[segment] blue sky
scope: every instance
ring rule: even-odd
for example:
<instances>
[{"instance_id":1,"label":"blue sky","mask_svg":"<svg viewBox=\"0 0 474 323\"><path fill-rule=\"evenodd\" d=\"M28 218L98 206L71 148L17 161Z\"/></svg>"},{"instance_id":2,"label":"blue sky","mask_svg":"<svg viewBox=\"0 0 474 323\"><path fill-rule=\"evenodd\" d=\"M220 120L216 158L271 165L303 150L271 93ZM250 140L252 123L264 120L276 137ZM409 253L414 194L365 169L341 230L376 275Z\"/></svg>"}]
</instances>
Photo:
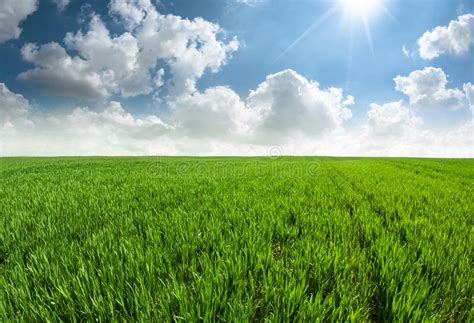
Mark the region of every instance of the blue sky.
<instances>
[{"instance_id":1,"label":"blue sky","mask_svg":"<svg viewBox=\"0 0 474 323\"><path fill-rule=\"evenodd\" d=\"M224 44L236 37L238 49L227 51L225 61L219 61L217 68L212 72L207 68L203 74L195 77L196 87L184 94L195 95L220 86L226 86L243 101L244 105L249 106L249 91L254 91L269 76L289 69L310 82L318 82L321 89L337 88L356 99L350 108L351 116L344 123L344 129L363 128L372 103L382 104L404 100L407 109L433 131L460 128L472 118L466 94L456 105L449 106L443 101L425 101L425 105L434 106L429 109L422 108L420 102L414 105L403 91L395 90L395 76L407 76L412 72L429 67L440 68L449 79L446 88L463 90L463 86L474 81L474 52L468 43L468 51L443 53L432 59L421 58L418 41L424 33L438 27L445 27L462 16L474 13L474 1L458 0L411 1L403 0L359 0L373 2L376 8L366 17L371 36L369 41L361 15L347 13L347 1L289 0L262 0L246 4L236 0L164 0L151 3L159 14L193 20L198 17L219 26L220 30L216 37ZM153 92L131 96L112 90L99 99L57 95L45 90L43 82L21 79L20 74L41 65L35 61L27 62L21 53L26 44L33 43L39 46L52 42L64 47L70 57L81 56L77 49L70 49L64 40L67 33L77 34L80 30L85 34L89 30L92 15L99 17L114 39L127 31L127 27L117 13L113 14L109 1L93 0L86 1L72 0L61 11L53 0L40 0L33 12L19 22L22 34L0 43L0 83L4 83L10 92L19 94L44 115L66 113L77 107L87 107L93 111L99 111L113 101L119 102L124 109L134 117L156 116L173 126L172 114L179 102L178 98L170 98L165 85ZM164 72L163 83L172 80L173 74L166 62L158 62L153 73L162 66ZM131 5L140 6L140 1L116 0ZM464 155L473 154L468 144ZM325 19L315 26L310 27L326 15ZM250 140L252 147L261 141ZM409 55L404 54L402 46L409 50ZM294 43L303 33L305 35L298 42ZM203 149L204 154L210 150Z\"/></svg>"}]
</instances>

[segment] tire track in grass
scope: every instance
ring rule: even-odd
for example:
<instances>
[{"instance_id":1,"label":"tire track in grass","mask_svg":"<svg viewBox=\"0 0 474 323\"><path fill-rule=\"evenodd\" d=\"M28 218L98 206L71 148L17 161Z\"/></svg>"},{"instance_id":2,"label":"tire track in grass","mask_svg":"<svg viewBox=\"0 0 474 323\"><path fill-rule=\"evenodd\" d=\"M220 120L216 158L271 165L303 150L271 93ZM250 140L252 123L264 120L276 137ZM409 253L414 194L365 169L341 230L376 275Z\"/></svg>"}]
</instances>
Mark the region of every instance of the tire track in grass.
<instances>
[{"instance_id":1,"label":"tire track in grass","mask_svg":"<svg viewBox=\"0 0 474 323\"><path fill-rule=\"evenodd\" d=\"M381 240L386 233L390 236L395 235L391 226L392 222L389 222L386 210L374 202L370 195L363 189L357 186L354 180L344 174L340 168L333 169L334 175L334 183L343 183L347 184L344 188L340 186L341 191L347 188L346 190L351 198L350 201L346 201L346 207L349 211L349 214L353 223L353 227L357 229L356 233L357 242L361 248L369 252L369 258L373 269L373 273L369 273L375 291L370 301L371 306L370 313L370 320L375 321L381 321L393 320L395 316L392 309L392 302L394 295L389 294L383 285L384 279L382 274L383 266L379 260L380 257L377 250L377 241ZM364 210L366 206L369 214L377 215L368 222L364 221L365 218L358 215L359 210ZM365 229L373 224L374 220L378 220L376 227L380 229L369 236Z\"/></svg>"},{"instance_id":2,"label":"tire track in grass","mask_svg":"<svg viewBox=\"0 0 474 323\"><path fill-rule=\"evenodd\" d=\"M391 316L390 313L385 313L384 309L386 306L383 297L380 297L381 293L378 287L380 279L380 264L376 261L377 257L372 247L373 240L368 237L362 227L362 222L354 216L354 202L358 202L357 199L353 200L342 200L343 205L348 211L353 227L358 229L355 233L359 247L364 250L368 250L369 258L371 261L371 266L374 270L374 273L367 273L373 286L374 292L368 303L370 307L369 308L368 319L373 322L377 322L386 319ZM330 170L330 176L333 183L338 189L341 192L346 192L349 194L343 196L356 197L360 192L356 189L354 184L346 178L333 166ZM343 184L350 184L350 188L346 185L340 185Z\"/></svg>"},{"instance_id":3,"label":"tire track in grass","mask_svg":"<svg viewBox=\"0 0 474 323\"><path fill-rule=\"evenodd\" d=\"M348 216L351 230L347 238L351 240L355 239L360 250L351 248L349 252L356 251L360 257L359 261L363 262L363 259L367 259L367 250L369 247L370 242L365 236L361 234L362 231L356 229L361 227L359 222L357 221L355 212L357 208L356 205L357 200L352 189L348 189L347 183L346 179L338 175L337 171L332 164L336 164L341 161L337 160L329 166L329 163L325 164L325 172L327 173L332 185L337 189L333 192L335 200L333 207L336 208L340 208ZM367 307L360 312L362 316L369 320L373 320L373 315L372 311L374 306L371 300L367 299L365 303ZM373 288L367 285L365 279L369 276L366 269L365 274L357 279L362 281L363 286L362 287L369 290ZM371 264L367 264L368 268L372 266ZM375 307L378 308L379 304L375 304Z\"/></svg>"},{"instance_id":4,"label":"tire track in grass","mask_svg":"<svg viewBox=\"0 0 474 323\"><path fill-rule=\"evenodd\" d=\"M474 180L474 171L468 173L464 167L462 172L458 167L454 167L447 163L438 162L437 164L429 165L426 160L421 161L419 160L411 160L388 159L389 158L381 160L381 162L387 165L393 165L398 169L402 169L408 171L425 178L428 177L434 180L440 181L444 181L448 180L452 183L457 183L460 179L460 185L465 185L469 181ZM474 170L474 162L472 166ZM456 181L452 181L455 177Z\"/></svg>"},{"instance_id":5,"label":"tire track in grass","mask_svg":"<svg viewBox=\"0 0 474 323\"><path fill-rule=\"evenodd\" d=\"M394 212L386 207L376 201L383 197L383 192L379 192L375 196L366 189L372 186L366 186L371 183L366 178L357 180L357 176L363 176L363 172L351 171L351 168L339 168L333 169L341 181L350 184L350 190L358 194L361 202L366 202L369 206L371 213L376 214L377 218L381 220L381 230L379 230L379 235L375 241L382 241L381 239L391 242L388 248L383 244L379 245L378 249L385 250L399 259L404 259L405 263L410 263L406 269L404 269L407 274L414 275L412 279L414 284L421 285L418 289L412 285L414 292L407 294L402 293L403 289L407 286L406 281L411 279L399 275L399 281L403 283L395 288L396 295L392 295L379 286L383 278L381 273L384 268L379 263L387 256L379 254L381 253L373 248L374 242L371 247L373 263L375 264L376 274L375 276L378 283L377 293L382 300L383 309L382 314L386 319L395 318L395 313L405 306L410 306L407 300L403 301L404 297L410 297L417 294L429 293L429 290L438 292L440 285L432 280L442 276L446 273L437 271L436 267L433 268L428 265L423 264L421 272L416 268L417 264L422 259L418 253L414 254L413 247L418 248L416 242L406 240L406 232L403 226L399 225L404 223L396 208ZM430 308L431 311L437 308L438 312L446 309L434 305L437 300L432 297L428 300L416 300L418 308ZM405 311L411 313L416 317L421 318L422 313L414 307ZM374 236L362 238L362 241L374 241ZM386 281L385 285L393 289L393 283L390 281ZM366 227L374 222L373 220L361 225ZM371 178L375 177L376 173L370 173ZM350 171L351 177L344 173ZM368 218L361 217L359 220L363 220ZM411 264L411 258L416 262ZM392 260L388 259L388 266ZM365 244L359 240L360 245ZM389 272L389 277L394 275ZM412 174L414 178L419 176ZM384 182L390 182L386 178ZM405 232L405 236L399 233ZM335 179L335 184L339 181ZM400 268L395 265L395 269ZM430 273L431 277L426 275ZM396 307L392 309L392 305Z\"/></svg>"}]
</instances>

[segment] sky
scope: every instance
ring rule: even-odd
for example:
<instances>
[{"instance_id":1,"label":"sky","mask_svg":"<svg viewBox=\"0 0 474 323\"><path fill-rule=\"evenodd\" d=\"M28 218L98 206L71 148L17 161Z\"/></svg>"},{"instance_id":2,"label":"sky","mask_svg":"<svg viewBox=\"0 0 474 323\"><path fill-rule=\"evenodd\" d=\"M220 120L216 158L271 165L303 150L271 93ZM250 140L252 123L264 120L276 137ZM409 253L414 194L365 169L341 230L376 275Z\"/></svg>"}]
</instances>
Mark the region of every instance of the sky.
<instances>
[{"instance_id":1,"label":"sky","mask_svg":"<svg viewBox=\"0 0 474 323\"><path fill-rule=\"evenodd\" d=\"M0 5L0 156L124 155L273 155L396 156L419 157L474 157L474 0L115 0L1 0Z\"/></svg>"}]
</instances>

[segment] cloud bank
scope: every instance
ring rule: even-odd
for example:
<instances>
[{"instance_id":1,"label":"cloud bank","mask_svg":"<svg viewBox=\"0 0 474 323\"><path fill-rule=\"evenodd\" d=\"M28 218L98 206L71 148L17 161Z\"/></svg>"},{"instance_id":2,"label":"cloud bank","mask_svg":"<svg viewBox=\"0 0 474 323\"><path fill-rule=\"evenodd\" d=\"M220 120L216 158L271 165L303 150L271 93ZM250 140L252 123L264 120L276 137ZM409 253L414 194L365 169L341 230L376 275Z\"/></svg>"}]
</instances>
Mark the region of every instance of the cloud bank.
<instances>
[{"instance_id":1,"label":"cloud bank","mask_svg":"<svg viewBox=\"0 0 474 323\"><path fill-rule=\"evenodd\" d=\"M165 121L156 115L135 117L118 102L112 101L101 109L93 110L86 107L79 107L62 115L45 115L33 107L23 96L11 92L4 84L0 84L0 135L2 139L0 149L1 155L246 155L265 155L276 145L283 154L306 155L329 155L463 157L473 157L474 137L474 125L472 118L460 127L442 132L425 129L422 117L417 114L418 96L433 103L439 100L439 93L430 87L424 87L424 78L401 76L395 78L396 87L408 95L408 102L398 101L370 105L365 123L353 129L345 125L351 117L350 106L355 102L353 97L344 95L342 89L335 88L321 89L317 82L308 80L292 70L287 70L270 75L243 99L228 87L214 87L201 92L197 91L170 102L170 115ZM474 111L472 103L474 87L470 82L463 86L464 108ZM400 80L410 81L408 88L400 86ZM425 75L422 69L409 75ZM447 91L442 85L436 88Z\"/></svg>"}]
</instances>

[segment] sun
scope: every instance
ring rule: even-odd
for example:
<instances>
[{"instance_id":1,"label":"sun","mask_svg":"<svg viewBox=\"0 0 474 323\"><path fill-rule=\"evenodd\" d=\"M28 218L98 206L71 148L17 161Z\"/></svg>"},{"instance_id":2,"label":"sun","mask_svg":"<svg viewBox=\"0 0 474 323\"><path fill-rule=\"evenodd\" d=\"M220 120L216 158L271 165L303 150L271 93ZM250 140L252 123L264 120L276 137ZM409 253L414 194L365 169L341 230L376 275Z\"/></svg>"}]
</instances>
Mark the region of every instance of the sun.
<instances>
[{"instance_id":1,"label":"sun","mask_svg":"<svg viewBox=\"0 0 474 323\"><path fill-rule=\"evenodd\" d=\"M392 17L390 13L383 3L388 0L338 0L339 7L343 13L343 22L349 23L351 30L353 30L353 27L358 21L362 23L366 36L369 47L372 54L374 57L374 51L370 27L370 21L374 19L376 15L382 13L388 16L388 17ZM352 32L351 35L351 39L350 43L352 48ZM352 49L349 50L352 52Z\"/></svg>"},{"instance_id":2,"label":"sun","mask_svg":"<svg viewBox=\"0 0 474 323\"><path fill-rule=\"evenodd\" d=\"M381 9L382 3L381 5L382 0L342 0L342 4L345 14L352 17L356 16L365 19L367 19L376 14Z\"/></svg>"},{"instance_id":3,"label":"sun","mask_svg":"<svg viewBox=\"0 0 474 323\"><path fill-rule=\"evenodd\" d=\"M298 37L283 51L278 55L274 62L278 61L282 57L291 50L303 39L309 34L325 23L328 19L332 17L337 13L342 13L341 25L349 25L351 30L350 35L350 57L352 54L352 33L353 27L359 23L361 23L363 27L371 53L374 57L374 51L370 27L370 20L375 19L375 16L379 15L380 13L396 21L396 20L385 5L391 0L332 0L332 5L320 16Z\"/></svg>"}]
</instances>

